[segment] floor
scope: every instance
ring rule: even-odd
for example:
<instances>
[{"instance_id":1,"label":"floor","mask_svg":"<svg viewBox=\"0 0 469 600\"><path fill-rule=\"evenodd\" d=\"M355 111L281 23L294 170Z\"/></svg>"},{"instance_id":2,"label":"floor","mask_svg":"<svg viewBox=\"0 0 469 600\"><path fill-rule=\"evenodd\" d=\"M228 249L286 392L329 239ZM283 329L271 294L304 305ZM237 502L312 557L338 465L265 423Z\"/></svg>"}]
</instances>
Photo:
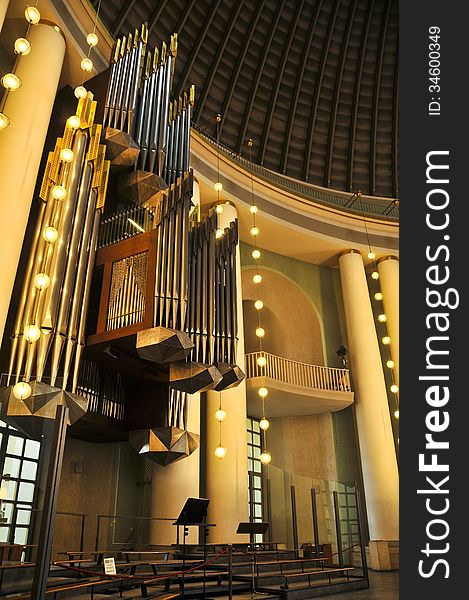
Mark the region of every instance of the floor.
<instances>
[{"instance_id":1,"label":"floor","mask_svg":"<svg viewBox=\"0 0 469 600\"><path fill-rule=\"evenodd\" d=\"M331 596L331 600L399 600L399 571L383 572L369 571L370 584L370 588L368 589L342 593Z\"/></svg>"}]
</instances>

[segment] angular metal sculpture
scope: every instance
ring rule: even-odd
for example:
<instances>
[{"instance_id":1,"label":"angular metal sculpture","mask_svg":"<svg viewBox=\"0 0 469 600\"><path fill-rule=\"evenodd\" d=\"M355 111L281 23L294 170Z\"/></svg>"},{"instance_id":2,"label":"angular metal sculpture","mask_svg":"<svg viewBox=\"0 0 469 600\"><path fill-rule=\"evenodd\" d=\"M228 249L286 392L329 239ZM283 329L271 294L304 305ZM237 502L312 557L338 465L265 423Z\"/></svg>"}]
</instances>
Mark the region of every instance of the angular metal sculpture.
<instances>
[{"instance_id":1,"label":"angular metal sculpture","mask_svg":"<svg viewBox=\"0 0 469 600\"><path fill-rule=\"evenodd\" d=\"M139 331L137 334L136 348L140 358L158 363L165 363L184 360L190 353L194 346L188 335L183 332L163 327L153 327L155 328Z\"/></svg>"},{"instance_id":2,"label":"angular metal sculpture","mask_svg":"<svg viewBox=\"0 0 469 600\"><path fill-rule=\"evenodd\" d=\"M69 409L68 425L72 424L83 416L87 411L89 401L84 397L59 388L53 387L42 382L30 381L31 394L27 399L19 400L13 393L13 386L2 389L0 393L1 410L0 415L2 419L10 425L22 431L27 435L33 438L39 437L43 432L43 419L55 420L57 406L62 405Z\"/></svg>"},{"instance_id":3,"label":"angular metal sculpture","mask_svg":"<svg viewBox=\"0 0 469 600\"><path fill-rule=\"evenodd\" d=\"M222 380L214 387L215 391L221 392L221 391L237 387L245 377L244 372L236 365L231 365L222 363L218 363L216 366L220 372L222 376Z\"/></svg>"},{"instance_id":4,"label":"angular metal sculpture","mask_svg":"<svg viewBox=\"0 0 469 600\"><path fill-rule=\"evenodd\" d=\"M179 362L170 364L169 380L170 386L175 389L192 394L199 392L211 390L222 380L222 375L214 365L210 365L192 362Z\"/></svg>"},{"instance_id":5,"label":"angular metal sculpture","mask_svg":"<svg viewBox=\"0 0 469 600\"><path fill-rule=\"evenodd\" d=\"M124 131L110 127L106 127L105 134L106 156L111 162L111 166L116 167L131 167L136 163L140 150L138 146L128 133Z\"/></svg>"},{"instance_id":6,"label":"angular metal sculpture","mask_svg":"<svg viewBox=\"0 0 469 600\"><path fill-rule=\"evenodd\" d=\"M199 435L175 427L167 426L141 430L131 431L129 434L129 441L132 447L140 454L163 466L167 465L187 457L199 447Z\"/></svg>"},{"instance_id":7,"label":"angular metal sculpture","mask_svg":"<svg viewBox=\"0 0 469 600\"><path fill-rule=\"evenodd\" d=\"M138 170L132 171L121 176L118 185L118 194L121 201L130 203L137 204L150 208L155 208L155 217L154 224L157 225L161 220L163 197L162 192L169 187L162 178L155 174L147 171Z\"/></svg>"}]
</instances>

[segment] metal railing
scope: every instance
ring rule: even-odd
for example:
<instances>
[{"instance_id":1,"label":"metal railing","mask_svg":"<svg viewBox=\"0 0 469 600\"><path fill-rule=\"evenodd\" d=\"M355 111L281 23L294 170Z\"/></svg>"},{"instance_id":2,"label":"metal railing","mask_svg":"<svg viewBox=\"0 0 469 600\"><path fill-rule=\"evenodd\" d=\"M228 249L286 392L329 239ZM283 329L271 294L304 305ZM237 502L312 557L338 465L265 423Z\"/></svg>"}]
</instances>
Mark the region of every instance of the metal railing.
<instances>
[{"instance_id":1,"label":"metal railing","mask_svg":"<svg viewBox=\"0 0 469 600\"><path fill-rule=\"evenodd\" d=\"M301 196L308 200L340 208L347 212L363 215L376 216L392 221L399 221L399 203L398 199L364 195L354 201L351 207L349 203L352 192L348 193L320 187L300 180L277 173L250 161L212 138L199 127L192 125L192 129L204 140L216 148L231 160L241 165L243 169L273 184L277 187Z\"/></svg>"},{"instance_id":2,"label":"metal railing","mask_svg":"<svg viewBox=\"0 0 469 600\"><path fill-rule=\"evenodd\" d=\"M323 390L347 392L351 391L349 369L327 367L302 363L281 357L265 352L255 352L246 354L246 378L253 378L265 377L293 385ZM262 367L257 364L257 358L264 357L267 361L265 367Z\"/></svg>"}]
</instances>

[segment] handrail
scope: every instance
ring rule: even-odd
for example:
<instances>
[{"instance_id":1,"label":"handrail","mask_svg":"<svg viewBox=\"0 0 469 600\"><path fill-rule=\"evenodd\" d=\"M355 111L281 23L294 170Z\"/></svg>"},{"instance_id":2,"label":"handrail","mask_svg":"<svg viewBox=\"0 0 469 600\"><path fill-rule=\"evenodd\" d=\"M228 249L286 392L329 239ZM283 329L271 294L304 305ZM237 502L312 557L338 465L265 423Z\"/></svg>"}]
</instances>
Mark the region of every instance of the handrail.
<instances>
[{"instance_id":1,"label":"handrail","mask_svg":"<svg viewBox=\"0 0 469 600\"><path fill-rule=\"evenodd\" d=\"M217 141L204 132L202 128L192 124L192 129L206 142L215 147L228 158L242 166L248 172L254 174L278 187L318 203L335 206L345 211L360 215L377 216L394 222L399 220L399 200L395 198L388 198L363 195L350 204L350 199L352 192L348 193L317 186L276 172L250 161Z\"/></svg>"},{"instance_id":2,"label":"handrail","mask_svg":"<svg viewBox=\"0 0 469 600\"><path fill-rule=\"evenodd\" d=\"M304 363L281 357L263 351L246 354L246 375L247 379L253 378L266 377L289 384L304 387L324 390L348 392L351 391L349 369L328 367ZM264 357L267 361L264 367L258 365L257 358Z\"/></svg>"}]
</instances>

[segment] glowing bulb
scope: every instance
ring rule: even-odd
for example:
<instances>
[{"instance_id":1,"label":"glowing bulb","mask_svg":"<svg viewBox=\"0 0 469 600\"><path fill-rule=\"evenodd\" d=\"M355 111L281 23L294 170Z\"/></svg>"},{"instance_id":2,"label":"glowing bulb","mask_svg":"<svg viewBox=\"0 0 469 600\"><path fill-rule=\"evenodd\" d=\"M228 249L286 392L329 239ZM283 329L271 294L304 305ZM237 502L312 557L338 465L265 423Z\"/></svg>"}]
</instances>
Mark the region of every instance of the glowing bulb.
<instances>
[{"instance_id":1,"label":"glowing bulb","mask_svg":"<svg viewBox=\"0 0 469 600\"><path fill-rule=\"evenodd\" d=\"M258 391L258 395L262 398L266 398L268 394L269 393L267 388L265 387L260 387Z\"/></svg>"},{"instance_id":2,"label":"glowing bulb","mask_svg":"<svg viewBox=\"0 0 469 600\"><path fill-rule=\"evenodd\" d=\"M388 336L384 336L382 339L382 343L385 345L389 345L391 342L391 338Z\"/></svg>"},{"instance_id":3,"label":"glowing bulb","mask_svg":"<svg viewBox=\"0 0 469 600\"><path fill-rule=\"evenodd\" d=\"M73 160L74 154L72 150L68 148L63 148L60 153L60 160L64 162L70 162Z\"/></svg>"},{"instance_id":4,"label":"glowing bulb","mask_svg":"<svg viewBox=\"0 0 469 600\"><path fill-rule=\"evenodd\" d=\"M224 209L222 205L218 204L216 207L216 213L218 214L222 214Z\"/></svg>"},{"instance_id":5,"label":"glowing bulb","mask_svg":"<svg viewBox=\"0 0 469 600\"><path fill-rule=\"evenodd\" d=\"M226 456L227 452L227 449L220 444L215 450L215 456L220 459L222 459Z\"/></svg>"},{"instance_id":6,"label":"glowing bulb","mask_svg":"<svg viewBox=\"0 0 469 600\"><path fill-rule=\"evenodd\" d=\"M223 235L223 230L220 228L216 230L216 239L220 239Z\"/></svg>"},{"instance_id":7,"label":"glowing bulb","mask_svg":"<svg viewBox=\"0 0 469 600\"><path fill-rule=\"evenodd\" d=\"M258 366L261 367L265 367L267 363L267 359L263 356L259 356L256 361Z\"/></svg>"},{"instance_id":8,"label":"glowing bulb","mask_svg":"<svg viewBox=\"0 0 469 600\"><path fill-rule=\"evenodd\" d=\"M256 205L252 205L250 208L251 215L252 213L253 215L257 213L258 211L258 207Z\"/></svg>"},{"instance_id":9,"label":"glowing bulb","mask_svg":"<svg viewBox=\"0 0 469 600\"><path fill-rule=\"evenodd\" d=\"M378 301L381 301L383 298L383 294L380 292L378 292L374 294L374 299Z\"/></svg>"},{"instance_id":10,"label":"glowing bulb","mask_svg":"<svg viewBox=\"0 0 469 600\"><path fill-rule=\"evenodd\" d=\"M266 465L270 463L272 459L271 455L268 451L264 451L260 456L260 460L262 464Z\"/></svg>"},{"instance_id":11,"label":"glowing bulb","mask_svg":"<svg viewBox=\"0 0 469 600\"><path fill-rule=\"evenodd\" d=\"M0 130L5 129L9 126L10 122L10 118L5 114L1 112L0 113Z\"/></svg>"},{"instance_id":12,"label":"glowing bulb","mask_svg":"<svg viewBox=\"0 0 469 600\"><path fill-rule=\"evenodd\" d=\"M28 398L31 394L31 386L26 382L17 382L13 388L13 394L16 398L20 400L24 400Z\"/></svg>"},{"instance_id":13,"label":"glowing bulb","mask_svg":"<svg viewBox=\"0 0 469 600\"><path fill-rule=\"evenodd\" d=\"M71 115L67 120L67 127L71 129L77 129L80 125L81 122L79 117L75 115Z\"/></svg>"},{"instance_id":14,"label":"glowing bulb","mask_svg":"<svg viewBox=\"0 0 469 600\"><path fill-rule=\"evenodd\" d=\"M25 38L20 37L15 40L14 46L14 50L16 54L19 54L24 56L30 53L31 47L30 42Z\"/></svg>"},{"instance_id":15,"label":"glowing bulb","mask_svg":"<svg viewBox=\"0 0 469 600\"><path fill-rule=\"evenodd\" d=\"M1 80L1 84L8 90L13 91L17 90L21 85L22 84L21 80L16 74L12 73L8 73L3 76Z\"/></svg>"},{"instance_id":16,"label":"glowing bulb","mask_svg":"<svg viewBox=\"0 0 469 600\"><path fill-rule=\"evenodd\" d=\"M91 33L87 35L87 44L91 47L93 47L97 45L99 40L97 35L95 33Z\"/></svg>"},{"instance_id":17,"label":"glowing bulb","mask_svg":"<svg viewBox=\"0 0 469 600\"><path fill-rule=\"evenodd\" d=\"M393 360L389 359L388 361L387 359L386 366L391 369L394 368L395 364Z\"/></svg>"},{"instance_id":18,"label":"glowing bulb","mask_svg":"<svg viewBox=\"0 0 469 600\"><path fill-rule=\"evenodd\" d=\"M372 279L377 280L379 279L379 273L377 271L373 271L371 274Z\"/></svg>"},{"instance_id":19,"label":"glowing bulb","mask_svg":"<svg viewBox=\"0 0 469 600\"><path fill-rule=\"evenodd\" d=\"M252 255L252 257L256 260L257 260L261 257L261 253L260 251L256 249L257 250L253 250Z\"/></svg>"},{"instance_id":20,"label":"glowing bulb","mask_svg":"<svg viewBox=\"0 0 469 600\"><path fill-rule=\"evenodd\" d=\"M43 238L49 243L53 243L57 240L58 236L58 232L57 229L51 226L47 226L49 227L46 227L43 233Z\"/></svg>"},{"instance_id":21,"label":"glowing bulb","mask_svg":"<svg viewBox=\"0 0 469 600\"><path fill-rule=\"evenodd\" d=\"M378 317L378 321L382 323L386 322L387 320L387 318L385 314L379 314Z\"/></svg>"},{"instance_id":22,"label":"glowing bulb","mask_svg":"<svg viewBox=\"0 0 469 600\"><path fill-rule=\"evenodd\" d=\"M227 415L226 411L220 408L215 413L215 419L220 422L224 421Z\"/></svg>"},{"instance_id":23,"label":"glowing bulb","mask_svg":"<svg viewBox=\"0 0 469 600\"><path fill-rule=\"evenodd\" d=\"M259 426L262 430L266 430L269 428L270 424L268 420L264 417L259 421Z\"/></svg>"},{"instance_id":24,"label":"glowing bulb","mask_svg":"<svg viewBox=\"0 0 469 600\"><path fill-rule=\"evenodd\" d=\"M65 187L61 185L56 185L52 187L52 197L57 200L64 200L67 196L67 191Z\"/></svg>"},{"instance_id":25,"label":"glowing bulb","mask_svg":"<svg viewBox=\"0 0 469 600\"><path fill-rule=\"evenodd\" d=\"M36 288L40 291L41 291L47 288L50 284L50 280L49 276L45 273L40 273L35 276L34 280L34 284Z\"/></svg>"},{"instance_id":26,"label":"glowing bulb","mask_svg":"<svg viewBox=\"0 0 469 600\"><path fill-rule=\"evenodd\" d=\"M31 324L26 326L23 333L25 338L27 342L32 343L36 342L40 337L41 332L38 326L34 324Z\"/></svg>"},{"instance_id":27,"label":"glowing bulb","mask_svg":"<svg viewBox=\"0 0 469 600\"><path fill-rule=\"evenodd\" d=\"M256 336L260 338L263 338L265 335L265 331L262 327L258 327L256 330Z\"/></svg>"},{"instance_id":28,"label":"glowing bulb","mask_svg":"<svg viewBox=\"0 0 469 600\"><path fill-rule=\"evenodd\" d=\"M216 182L214 185L214 187L215 191L220 192L222 191L223 187L222 183L220 182Z\"/></svg>"},{"instance_id":29,"label":"glowing bulb","mask_svg":"<svg viewBox=\"0 0 469 600\"><path fill-rule=\"evenodd\" d=\"M251 228L250 233L253 236L257 236L259 233L259 228L256 226L255 226Z\"/></svg>"},{"instance_id":30,"label":"glowing bulb","mask_svg":"<svg viewBox=\"0 0 469 600\"><path fill-rule=\"evenodd\" d=\"M399 419L399 410L396 410L394 413L395 418L398 419Z\"/></svg>"},{"instance_id":31,"label":"glowing bulb","mask_svg":"<svg viewBox=\"0 0 469 600\"><path fill-rule=\"evenodd\" d=\"M27 6L27 7L24 14L27 21L31 24L36 25L39 23L40 17L40 13L38 9L36 7L32 6Z\"/></svg>"},{"instance_id":32,"label":"glowing bulb","mask_svg":"<svg viewBox=\"0 0 469 600\"><path fill-rule=\"evenodd\" d=\"M373 251L371 251L368 253L368 257L370 260L374 260L376 255L375 254Z\"/></svg>"},{"instance_id":33,"label":"glowing bulb","mask_svg":"<svg viewBox=\"0 0 469 600\"><path fill-rule=\"evenodd\" d=\"M392 393L397 393L399 390L398 386L395 384L394 384L390 386L390 389Z\"/></svg>"},{"instance_id":34,"label":"glowing bulb","mask_svg":"<svg viewBox=\"0 0 469 600\"><path fill-rule=\"evenodd\" d=\"M263 301L259 300L256 300L254 304L256 310L261 310L263 307L264 306Z\"/></svg>"},{"instance_id":35,"label":"glowing bulb","mask_svg":"<svg viewBox=\"0 0 469 600\"><path fill-rule=\"evenodd\" d=\"M262 283L262 276L259 274L255 274L252 279L255 285Z\"/></svg>"},{"instance_id":36,"label":"glowing bulb","mask_svg":"<svg viewBox=\"0 0 469 600\"><path fill-rule=\"evenodd\" d=\"M79 100L87 95L87 91L85 87L81 85L80 85L76 87L74 91L74 94Z\"/></svg>"},{"instance_id":37,"label":"glowing bulb","mask_svg":"<svg viewBox=\"0 0 469 600\"><path fill-rule=\"evenodd\" d=\"M87 58L83 58L80 64L83 71L88 72L90 72L93 68L93 63L91 59Z\"/></svg>"}]
</instances>

